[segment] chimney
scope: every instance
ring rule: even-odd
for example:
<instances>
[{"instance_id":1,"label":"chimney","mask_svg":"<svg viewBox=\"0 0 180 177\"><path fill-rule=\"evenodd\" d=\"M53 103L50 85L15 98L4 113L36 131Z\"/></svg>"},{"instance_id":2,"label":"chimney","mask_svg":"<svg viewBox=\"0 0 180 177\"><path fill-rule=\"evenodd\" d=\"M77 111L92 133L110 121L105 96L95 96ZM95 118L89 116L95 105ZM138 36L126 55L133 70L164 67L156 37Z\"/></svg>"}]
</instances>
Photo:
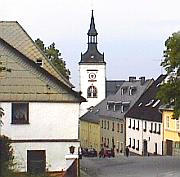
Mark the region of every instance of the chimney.
<instances>
[{"instance_id":1,"label":"chimney","mask_svg":"<svg viewBox=\"0 0 180 177\"><path fill-rule=\"evenodd\" d=\"M141 77L139 78L142 86L143 84L144 86L145 81L145 77Z\"/></svg>"},{"instance_id":2,"label":"chimney","mask_svg":"<svg viewBox=\"0 0 180 177\"><path fill-rule=\"evenodd\" d=\"M129 82L132 82L136 80L136 77L130 76L129 78Z\"/></svg>"}]
</instances>

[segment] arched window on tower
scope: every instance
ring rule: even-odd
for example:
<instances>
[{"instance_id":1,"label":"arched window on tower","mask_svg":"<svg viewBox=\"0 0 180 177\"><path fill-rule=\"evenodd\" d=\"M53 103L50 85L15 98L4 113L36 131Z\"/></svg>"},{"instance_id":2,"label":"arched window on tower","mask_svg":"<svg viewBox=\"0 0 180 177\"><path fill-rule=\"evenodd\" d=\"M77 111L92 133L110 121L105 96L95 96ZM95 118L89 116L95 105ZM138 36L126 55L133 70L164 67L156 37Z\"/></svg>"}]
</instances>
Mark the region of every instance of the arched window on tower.
<instances>
[{"instance_id":1,"label":"arched window on tower","mask_svg":"<svg viewBox=\"0 0 180 177\"><path fill-rule=\"evenodd\" d=\"M90 86L89 88L88 86L87 92L87 96L88 98L92 97L93 98L97 98L97 88L94 86Z\"/></svg>"}]
</instances>

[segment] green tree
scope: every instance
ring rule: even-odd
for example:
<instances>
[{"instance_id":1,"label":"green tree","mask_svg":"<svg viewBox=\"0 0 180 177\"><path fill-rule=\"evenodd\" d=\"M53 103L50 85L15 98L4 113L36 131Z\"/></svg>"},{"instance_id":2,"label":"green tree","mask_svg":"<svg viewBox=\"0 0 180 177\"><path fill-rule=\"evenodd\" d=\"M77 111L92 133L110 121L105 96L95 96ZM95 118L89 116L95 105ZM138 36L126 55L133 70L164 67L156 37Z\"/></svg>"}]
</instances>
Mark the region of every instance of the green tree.
<instances>
[{"instance_id":1,"label":"green tree","mask_svg":"<svg viewBox=\"0 0 180 177\"><path fill-rule=\"evenodd\" d=\"M163 66L166 71L168 77L167 78L167 82L162 85L159 92L158 93L158 98L161 99L164 104L167 104L174 107L174 117L177 118L180 116L180 32L175 32L177 33L174 33L166 40L165 45L166 49L164 52L164 60L161 64L161 66Z\"/></svg>"},{"instance_id":2,"label":"green tree","mask_svg":"<svg viewBox=\"0 0 180 177\"><path fill-rule=\"evenodd\" d=\"M50 62L54 65L59 72L68 79L69 79L70 75L70 70L66 68L66 63L63 59L62 57L61 59L61 54L59 50L55 48L55 43L53 42L50 46L46 47L45 46L43 42L43 41L38 38L35 42L39 47L45 54L48 58Z\"/></svg>"},{"instance_id":3,"label":"green tree","mask_svg":"<svg viewBox=\"0 0 180 177\"><path fill-rule=\"evenodd\" d=\"M13 170L11 170L14 165L14 161L13 163L14 158L13 154L13 150L11 146L10 139L7 137L3 135L4 136L0 136L0 163L1 167L0 172L1 176L4 177L10 176L13 172Z\"/></svg>"}]
</instances>

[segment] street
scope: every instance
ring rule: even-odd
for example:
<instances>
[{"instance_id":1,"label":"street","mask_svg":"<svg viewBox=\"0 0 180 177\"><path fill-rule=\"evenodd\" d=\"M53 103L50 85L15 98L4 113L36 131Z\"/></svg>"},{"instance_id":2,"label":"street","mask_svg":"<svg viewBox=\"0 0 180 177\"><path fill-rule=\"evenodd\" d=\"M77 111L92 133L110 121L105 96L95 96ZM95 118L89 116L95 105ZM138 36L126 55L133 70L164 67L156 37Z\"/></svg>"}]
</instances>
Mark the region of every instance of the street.
<instances>
[{"instance_id":1,"label":"street","mask_svg":"<svg viewBox=\"0 0 180 177\"><path fill-rule=\"evenodd\" d=\"M162 156L153 156L147 157L133 156L129 157L119 156L120 157L110 158L87 158L83 157L83 158L80 163L81 163L81 168L85 173L80 177L180 177L180 157Z\"/></svg>"}]
</instances>

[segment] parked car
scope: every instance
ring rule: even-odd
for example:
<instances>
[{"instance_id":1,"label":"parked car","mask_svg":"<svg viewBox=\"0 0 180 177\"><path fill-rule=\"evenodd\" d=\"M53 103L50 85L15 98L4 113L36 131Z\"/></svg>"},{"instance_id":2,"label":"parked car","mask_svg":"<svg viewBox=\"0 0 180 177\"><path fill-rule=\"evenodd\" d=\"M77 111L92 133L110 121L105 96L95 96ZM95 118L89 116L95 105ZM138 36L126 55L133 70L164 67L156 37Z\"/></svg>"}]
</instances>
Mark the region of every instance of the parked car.
<instances>
[{"instance_id":1,"label":"parked car","mask_svg":"<svg viewBox=\"0 0 180 177\"><path fill-rule=\"evenodd\" d=\"M94 149L89 149L88 152L88 157L97 157L97 151Z\"/></svg>"},{"instance_id":2,"label":"parked car","mask_svg":"<svg viewBox=\"0 0 180 177\"><path fill-rule=\"evenodd\" d=\"M88 157L88 149L86 148L82 148L81 152L82 154L82 156L87 157Z\"/></svg>"},{"instance_id":3,"label":"parked car","mask_svg":"<svg viewBox=\"0 0 180 177\"><path fill-rule=\"evenodd\" d=\"M82 156L87 157L97 157L97 152L94 148L90 149L85 148L83 149L82 150Z\"/></svg>"},{"instance_id":4,"label":"parked car","mask_svg":"<svg viewBox=\"0 0 180 177\"><path fill-rule=\"evenodd\" d=\"M113 157L115 156L114 153L113 149L105 149L104 152L104 157L110 157L108 158Z\"/></svg>"}]
</instances>

